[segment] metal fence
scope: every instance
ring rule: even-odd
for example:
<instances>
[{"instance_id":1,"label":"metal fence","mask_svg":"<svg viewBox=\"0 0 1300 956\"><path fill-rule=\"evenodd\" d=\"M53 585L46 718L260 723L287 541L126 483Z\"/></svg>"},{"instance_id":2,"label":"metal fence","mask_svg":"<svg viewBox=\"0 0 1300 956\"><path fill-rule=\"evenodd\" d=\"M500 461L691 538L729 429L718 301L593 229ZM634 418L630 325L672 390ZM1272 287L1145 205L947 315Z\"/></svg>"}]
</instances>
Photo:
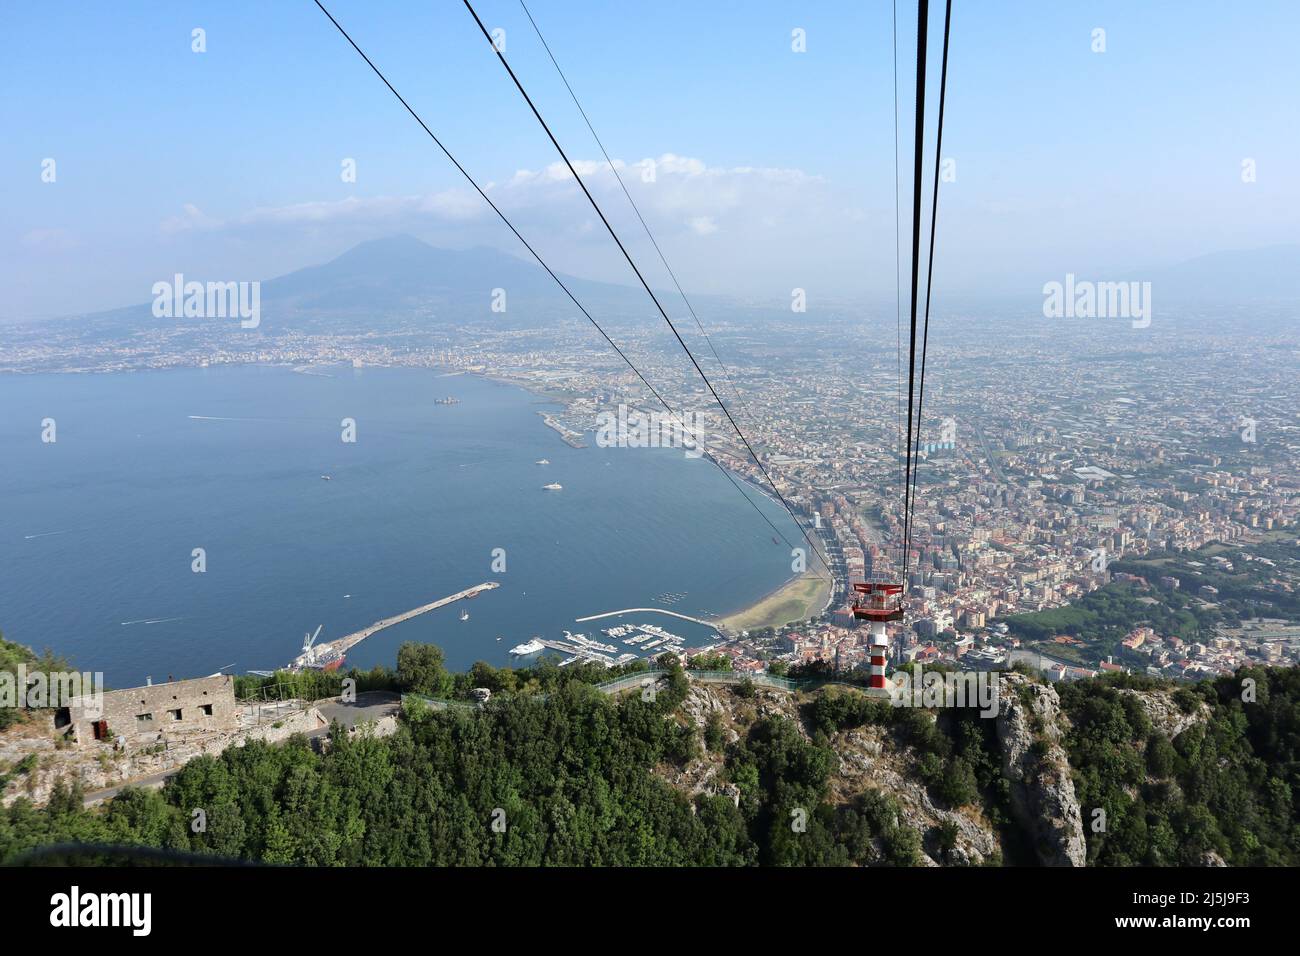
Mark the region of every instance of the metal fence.
<instances>
[{"instance_id":1,"label":"metal fence","mask_svg":"<svg viewBox=\"0 0 1300 956\"><path fill-rule=\"evenodd\" d=\"M687 679L705 684L741 685L748 682L757 687L765 687L790 693L811 690L829 686L846 687L874 695L881 694L860 685L840 681L813 679L793 679L780 677L763 672L751 673L723 671L684 670ZM594 686L595 690L605 694L613 694L636 688L668 676L671 672L661 669L635 672ZM482 705L475 703L435 698L419 694L403 695L403 704L410 697L418 698L433 709L477 710ZM545 700L546 694L537 694L536 699Z\"/></svg>"},{"instance_id":2,"label":"metal fence","mask_svg":"<svg viewBox=\"0 0 1300 956\"><path fill-rule=\"evenodd\" d=\"M808 689L834 682L820 681L811 679L797 680L775 676L765 672L751 673L722 671L684 670L688 679L703 683L739 685L748 681L755 685L791 692ZM595 685L597 689L605 693L613 693L639 686L648 679L657 679L668 676L668 671L657 669L638 672L604 683Z\"/></svg>"}]
</instances>

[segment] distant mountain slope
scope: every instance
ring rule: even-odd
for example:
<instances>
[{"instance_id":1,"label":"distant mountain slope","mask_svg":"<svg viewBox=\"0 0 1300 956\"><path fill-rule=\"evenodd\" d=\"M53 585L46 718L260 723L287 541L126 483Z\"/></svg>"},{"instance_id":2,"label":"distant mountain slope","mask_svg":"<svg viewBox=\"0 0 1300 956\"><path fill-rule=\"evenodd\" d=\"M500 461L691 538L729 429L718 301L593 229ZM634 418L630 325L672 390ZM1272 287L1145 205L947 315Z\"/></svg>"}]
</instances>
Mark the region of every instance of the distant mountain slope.
<instances>
[{"instance_id":1,"label":"distant mountain slope","mask_svg":"<svg viewBox=\"0 0 1300 956\"><path fill-rule=\"evenodd\" d=\"M541 266L490 248L462 250L438 249L407 234L364 242L323 265L308 267L262 284L263 303L280 311L290 309L297 313L351 313L359 310L381 312L448 307L464 311L463 318L473 318L477 311L509 323L511 312L551 312L557 309L577 310ZM585 305L587 299L605 304L616 299L630 305L635 291L628 287L593 282L569 276L560 277ZM505 312L491 312L495 289L505 290Z\"/></svg>"},{"instance_id":2,"label":"distant mountain slope","mask_svg":"<svg viewBox=\"0 0 1300 956\"><path fill-rule=\"evenodd\" d=\"M1286 244L1247 250L1235 250L1210 253L1169 266L1134 275L1134 279L1151 281L1154 295L1166 301L1197 300L1218 303L1263 300L1300 300L1300 244Z\"/></svg>"},{"instance_id":3,"label":"distant mountain slope","mask_svg":"<svg viewBox=\"0 0 1300 956\"><path fill-rule=\"evenodd\" d=\"M461 250L436 248L410 235L400 235L363 242L330 261L261 282L261 330L273 332L295 329L315 331L380 331L419 320L425 323L488 324L498 328L526 328L550 325L563 318L583 318L577 308L539 264L486 247ZM643 290L629 286L591 281L561 274L560 278L598 321L644 320L654 309ZM86 316L92 328L104 335L153 326L175 324L176 318L154 318L150 302ZM505 308L493 311L494 290L504 290L504 297L495 297Z\"/></svg>"}]
</instances>

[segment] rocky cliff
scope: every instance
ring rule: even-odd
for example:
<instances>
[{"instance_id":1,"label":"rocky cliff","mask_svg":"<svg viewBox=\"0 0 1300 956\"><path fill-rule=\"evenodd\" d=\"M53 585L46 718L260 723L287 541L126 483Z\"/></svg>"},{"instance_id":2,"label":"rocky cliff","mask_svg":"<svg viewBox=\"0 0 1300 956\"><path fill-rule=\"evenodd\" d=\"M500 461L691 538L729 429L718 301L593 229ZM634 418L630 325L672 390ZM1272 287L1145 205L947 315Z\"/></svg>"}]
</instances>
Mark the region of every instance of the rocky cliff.
<instances>
[{"instance_id":1,"label":"rocky cliff","mask_svg":"<svg viewBox=\"0 0 1300 956\"><path fill-rule=\"evenodd\" d=\"M1049 866L1083 866L1088 858L1082 816L1071 777L1069 762L1061 742L1065 720L1056 691L1051 685L1036 683L1021 673L1002 674L997 729L1005 776L1011 785L1011 801L1020 824L1031 836L1040 861Z\"/></svg>"},{"instance_id":2,"label":"rocky cliff","mask_svg":"<svg viewBox=\"0 0 1300 956\"><path fill-rule=\"evenodd\" d=\"M888 723L871 723L838 731L825 739L837 757L829 781L829 800L842 805L873 789L890 796L898 808L898 823L917 832L921 848L917 861L922 865L981 865L1005 860L1007 829L1017 829L1022 836L1019 862L1031 862L1025 851L1027 847L1043 866L1085 866L1087 859L1084 812L1077 798L1063 739L1070 726L1055 687L1015 672L1001 675L991 754L999 763L1012 821L992 807L987 795L964 806L948 806L925 782L921 755ZM713 714L722 720L724 748L743 739L757 720L772 715L789 720L806 740L814 740L807 709L815 695L791 695L763 688L746 700L729 687L692 685L678 718L703 730ZM723 794L736 801L739 793L727 780L724 753L704 751L684 768L662 769L665 778L688 794ZM1137 692L1155 728L1173 738L1204 715L1182 713L1164 692Z\"/></svg>"}]
</instances>

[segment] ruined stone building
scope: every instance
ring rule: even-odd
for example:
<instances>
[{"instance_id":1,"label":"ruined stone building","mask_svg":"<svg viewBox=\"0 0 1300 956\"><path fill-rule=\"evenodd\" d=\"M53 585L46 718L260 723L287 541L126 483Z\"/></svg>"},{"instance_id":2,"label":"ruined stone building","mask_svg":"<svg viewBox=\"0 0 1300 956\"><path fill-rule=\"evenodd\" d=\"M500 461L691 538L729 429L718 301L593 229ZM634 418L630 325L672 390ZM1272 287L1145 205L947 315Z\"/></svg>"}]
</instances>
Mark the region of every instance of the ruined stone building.
<instances>
[{"instance_id":1,"label":"ruined stone building","mask_svg":"<svg viewBox=\"0 0 1300 956\"><path fill-rule=\"evenodd\" d=\"M176 733L234 731L238 725L233 676L216 676L170 682L76 697L56 716L56 726L66 729L67 736L78 744L98 740L111 741L121 737L129 743L136 743L144 735L155 740Z\"/></svg>"}]
</instances>

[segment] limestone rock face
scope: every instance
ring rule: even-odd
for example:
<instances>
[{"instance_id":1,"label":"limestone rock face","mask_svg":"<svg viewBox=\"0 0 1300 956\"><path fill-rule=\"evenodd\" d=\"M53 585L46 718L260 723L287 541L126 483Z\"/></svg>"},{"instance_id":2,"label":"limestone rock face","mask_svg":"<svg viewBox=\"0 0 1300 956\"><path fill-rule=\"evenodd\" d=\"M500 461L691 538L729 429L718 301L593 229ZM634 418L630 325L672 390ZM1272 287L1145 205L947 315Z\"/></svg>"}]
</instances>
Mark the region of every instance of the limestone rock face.
<instances>
[{"instance_id":1,"label":"limestone rock face","mask_svg":"<svg viewBox=\"0 0 1300 956\"><path fill-rule=\"evenodd\" d=\"M700 728L704 727L710 714L724 712L724 706L714 691L706 685L692 683L686 697L681 706L684 713Z\"/></svg>"},{"instance_id":2,"label":"limestone rock face","mask_svg":"<svg viewBox=\"0 0 1300 956\"><path fill-rule=\"evenodd\" d=\"M1208 718L1209 710L1204 702L1198 700L1196 709L1191 713L1185 713L1168 693L1160 691L1141 691L1129 689L1120 689L1120 693L1134 697L1138 699L1155 729L1162 733L1171 740L1190 727L1202 723Z\"/></svg>"},{"instance_id":3,"label":"limestone rock face","mask_svg":"<svg viewBox=\"0 0 1300 956\"><path fill-rule=\"evenodd\" d=\"M833 741L841 762L832 784L843 793L871 789L883 791L895 799L899 808L899 823L922 834L923 851L918 862L926 866L940 865L936 856L953 865L982 865L1000 854L999 839L989 825L966 810L944 808L935 803L925 785L921 782L912 757L885 746L883 729L876 727L844 732ZM943 854L938 846L937 829L945 825L956 829L952 848Z\"/></svg>"},{"instance_id":4,"label":"limestone rock face","mask_svg":"<svg viewBox=\"0 0 1300 956\"><path fill-rule=\"evenodd\" d=\"M1053 687L1037 683L1015 672L1001 675L997 736L1001 748L1004 774L1011 783L1012 806L1021 825L1033 836L1037 854L1045 866L1085 866L1087 854L1082 815L1075 792L1066 755L1061 743L1063 717L1059 697Z\"/></svg>"}]
</instances>

